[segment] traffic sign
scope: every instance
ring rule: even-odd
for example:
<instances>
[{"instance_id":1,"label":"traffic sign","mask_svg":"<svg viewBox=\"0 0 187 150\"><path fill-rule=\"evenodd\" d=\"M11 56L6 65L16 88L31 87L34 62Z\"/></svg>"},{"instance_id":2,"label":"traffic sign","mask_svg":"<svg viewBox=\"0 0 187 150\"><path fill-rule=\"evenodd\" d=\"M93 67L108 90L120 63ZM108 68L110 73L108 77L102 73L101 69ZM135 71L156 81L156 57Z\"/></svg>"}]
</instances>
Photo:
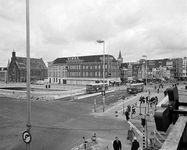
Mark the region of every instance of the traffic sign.
<instances>
[{"instance_id":1,"label":"traffic sign","mask_svg":"<svg viewBox=\"0 0 187 150\"><path fill-rule=\"evenodd\" d=\"M122 96L123 101L125 98L125 96Z\"/></svg>"},{"instance_id":2,"label":"traffic sign","mask_svg":"<svg viewBox=\"0 0 187 150\"><path fill-rule=\"evenodd\" d=\"M28 131L24 131L22 135L22 138L25 143L28 144L30 143L32 138L30 133Z\"/></svg>"}]
</instances>

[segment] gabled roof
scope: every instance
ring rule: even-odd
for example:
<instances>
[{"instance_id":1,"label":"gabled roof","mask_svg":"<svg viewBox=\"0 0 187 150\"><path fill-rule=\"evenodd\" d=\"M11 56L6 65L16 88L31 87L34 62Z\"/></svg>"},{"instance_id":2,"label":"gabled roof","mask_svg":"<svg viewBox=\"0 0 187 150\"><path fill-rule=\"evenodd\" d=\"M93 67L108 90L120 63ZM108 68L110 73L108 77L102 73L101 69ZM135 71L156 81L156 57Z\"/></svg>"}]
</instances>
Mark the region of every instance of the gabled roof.
<instances>
[{"instance_id":1,"label":"gabled roof","mask_svg":"<svg viewBox=\"0 0 187 150\"><path fill-rule=\"evenodd\" d=\"M91 55L89 56L81 56L67 57L58 58L53 61L54 64L62 63L66 63L70 60L78 60L84 62L101 62L101 61L103 57L103 55ZM105 57L109 57L113 59L111 60L114 62L116 62L116 59L111 55L106 54Z\"/></svg>"},{"instance_id":2,"label":"gabled roof","mask_svg":"<svg viewBox=\"0 0 187 150\"><path fill-rule=\"evenodd\" d=\"M30 68L33 69L47 69L47 68L43 60L42 59L30 58ZM19 68L26 68L27 66L27 59L24 57L16 57L16 63Z\"/></svg>"}]
</instances>

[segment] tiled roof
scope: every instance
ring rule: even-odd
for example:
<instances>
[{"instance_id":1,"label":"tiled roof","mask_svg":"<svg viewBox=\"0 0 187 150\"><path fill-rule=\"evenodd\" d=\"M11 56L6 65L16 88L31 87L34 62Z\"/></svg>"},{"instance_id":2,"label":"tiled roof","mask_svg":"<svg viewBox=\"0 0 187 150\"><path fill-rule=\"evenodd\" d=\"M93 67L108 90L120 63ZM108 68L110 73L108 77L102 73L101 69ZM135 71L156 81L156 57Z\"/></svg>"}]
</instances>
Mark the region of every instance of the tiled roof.
<instances>
[{"instance_id":1,"label":"tiled roof","mask_svg":"<svg viewBox=\"0 0 187 150\"><path fill-rule=\"evenodd\" d=\"M42 59L30 58L30 68L33 69L47 69L47 68L43 60ZM27 66L26 67L27 61L28 60L24 57L16 57L16 62L19 68L26 68Z\"/></svg>"},{"instance_id":2,"label":"tiled roof","mask_svg":"<svg viewBox=\"0 0 187 150\"><path fill-rule=\"evenodd\" d=\"M103 55L92 55L88 56L81 56L67 57L58 58L53 61L54 64L63 63L67 63L67 61L71 59L72 61L73 59L76 60L77 59L82 61L85 62L101 62L101 58L103 58ZM107 57L111 57L113 60L112 61L116 62L116 59L111 55L106 54L105 56Z\"/></svg>"}]
</instances>

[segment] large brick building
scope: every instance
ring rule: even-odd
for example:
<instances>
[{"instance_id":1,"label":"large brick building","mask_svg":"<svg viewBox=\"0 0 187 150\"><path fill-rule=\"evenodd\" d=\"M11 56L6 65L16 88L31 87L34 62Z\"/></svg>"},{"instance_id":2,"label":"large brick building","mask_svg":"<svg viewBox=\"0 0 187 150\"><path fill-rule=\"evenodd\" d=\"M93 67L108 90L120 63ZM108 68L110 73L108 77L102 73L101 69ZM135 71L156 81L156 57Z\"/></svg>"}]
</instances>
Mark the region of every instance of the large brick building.
<instances>
[{"instance_id":1,"label":"large brick building","mask_svg":"<svg viewBox=\"0 0 187 150\"><path fill-rule=\"evenodd\" d=\"M26 82L27 78L27 58L23 57L18 57L16 56L16 52L13 51L12 54L11 62L8 65L8 71L7 69L8 77L8 82ZM35 82L34 81L47 79L47 68L43 60L42 59L30 58L30 72L31 82Z\"/></svg>"},{"instance_id":2,"label":"large brick building","mask_svg":"<svg viewBox=\"0 0 187 150\"><path fill-rule=\"evenodd\" d=\"M121 65L121 61L117 60L111 55L106 54L105 57L105 65L103 65L103 55L80 56L72 57L64 57L55 59L53 62L48 62L48 78L50 83L67 84L81 85L85 85L91 83L102 82L103 80L103 69L105 66L105 81L107 82L120 80L119 71L119 66Z\"/></svg>"}]
</instances>

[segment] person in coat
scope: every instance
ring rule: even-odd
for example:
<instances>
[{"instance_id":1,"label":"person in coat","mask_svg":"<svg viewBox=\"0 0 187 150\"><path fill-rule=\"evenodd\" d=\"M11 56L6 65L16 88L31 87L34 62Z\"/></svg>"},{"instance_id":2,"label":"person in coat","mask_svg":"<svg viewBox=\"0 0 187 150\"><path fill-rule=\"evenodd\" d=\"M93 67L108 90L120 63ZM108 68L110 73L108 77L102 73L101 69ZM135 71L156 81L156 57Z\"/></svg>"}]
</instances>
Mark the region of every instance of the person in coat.
<instances>
[{"instance_id":1,"label":"person in coat","mask_svg":"<svg viewBox=\"0 0 187 150\"><path fill-rule=\"evenodd\" d=\"M135 134L135 133L132 126L130 126L128 130L127 140L128 140L132 142L134 138Z\"/></svg>"},{"instance_id":2,"label":"person in coat","mask_svg":"<svg viewBox=\"0 0 187 150\"><path fill-rule=\"evenodd\" d=\"M134 137L134 141L132 143L131 150L138 150L138 149L140 146L139 142L138 142L136 137Z\"/></svg>"},{"instance_id":3,"label":"person in coat","mask_svg":"<svg viewBox=\"0 0 187 150\"><path fill-rule=\"evenodd\" d=\"M122 148L121 141L117 138L119 137L115 137L115 139L113 143L113 146L114 150L122 150Z\"/></svg>"}]
</instances>

